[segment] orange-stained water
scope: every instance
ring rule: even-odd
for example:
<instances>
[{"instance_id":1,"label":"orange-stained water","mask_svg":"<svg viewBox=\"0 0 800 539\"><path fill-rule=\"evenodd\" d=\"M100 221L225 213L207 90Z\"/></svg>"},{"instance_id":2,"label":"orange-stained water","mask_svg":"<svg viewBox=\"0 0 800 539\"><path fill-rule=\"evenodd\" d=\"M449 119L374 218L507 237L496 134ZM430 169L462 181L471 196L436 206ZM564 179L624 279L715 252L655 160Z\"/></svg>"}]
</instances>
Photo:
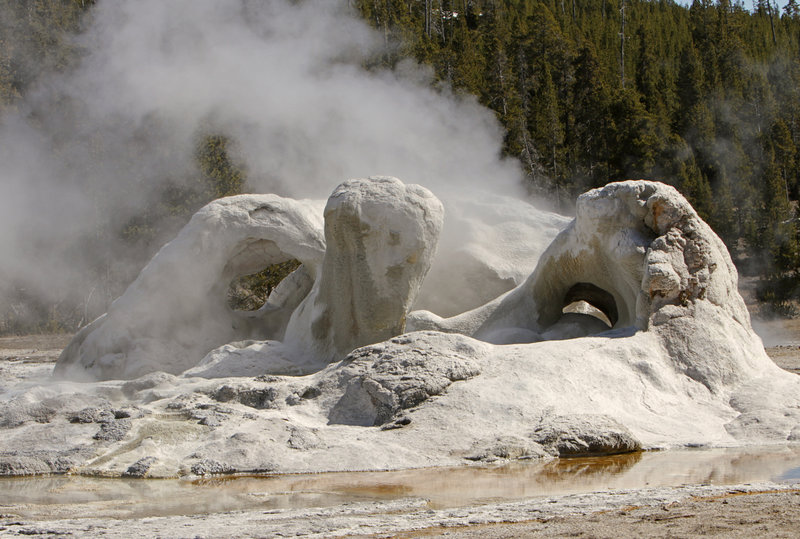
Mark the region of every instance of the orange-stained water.
<instances>
[{"instance_id":1,"label":"orange-stained water","mask_svg":"<svg viewBox=\"0 0 800 539\"><path fill-rule=\"evenodd\" d=\"M626 454L617 456L539 461L520 461L502 465L423 469L391 472L361 472L260 476L228 476L190 480L109 479L63 476L0 479L0 513L9 513L33 519L91 516L102 518L124 518L205 513L240 510L271 510L330 506L350 502L412 498L426 500L430 508L445 508L565 494L690 484L732 484L772 480L800 481L800 446L755 448L678 450Z\"/></svg>"}]
</instances>

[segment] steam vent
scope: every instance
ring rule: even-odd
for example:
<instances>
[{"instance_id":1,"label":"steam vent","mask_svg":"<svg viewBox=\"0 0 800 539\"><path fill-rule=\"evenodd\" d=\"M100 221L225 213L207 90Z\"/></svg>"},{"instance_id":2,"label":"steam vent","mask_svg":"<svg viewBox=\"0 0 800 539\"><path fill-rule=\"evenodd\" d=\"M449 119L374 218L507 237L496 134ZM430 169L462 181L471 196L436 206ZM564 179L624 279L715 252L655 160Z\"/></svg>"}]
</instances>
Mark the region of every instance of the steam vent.
<instances>
[{"instance_id":1,"label":"steam vent","mask_svg":"<svg viewBox=\"0 0 800 539\"><path fill-rule=\"evenodd\" d=\"M487 213L459 199L440 201L427 189L386 176L341 183L325 204L262 194L219 199L200 210L174 240L162 248L110 310L77 334L58 360L52 379L42 382L20 380L0 394L0 474L13 475L65 472L118 476L161 477L241 472L306 472L397 469L505 459L606 454L684 445L738 445L800 440L800 378L778 368L766 355L737 290L737 273L722 242L675 189L655 182L631 181L611 184L580 196L573 221L499 197L486 197ZM257 311L237 311L228 304L225 295L233 279L288 260L300 263ZM493 290L497 297L476 299L476 290ZM474 231L470 237L459 237L453 229ZM531 248L545 236L547 248Z\"/></svg>"}]
</instances>

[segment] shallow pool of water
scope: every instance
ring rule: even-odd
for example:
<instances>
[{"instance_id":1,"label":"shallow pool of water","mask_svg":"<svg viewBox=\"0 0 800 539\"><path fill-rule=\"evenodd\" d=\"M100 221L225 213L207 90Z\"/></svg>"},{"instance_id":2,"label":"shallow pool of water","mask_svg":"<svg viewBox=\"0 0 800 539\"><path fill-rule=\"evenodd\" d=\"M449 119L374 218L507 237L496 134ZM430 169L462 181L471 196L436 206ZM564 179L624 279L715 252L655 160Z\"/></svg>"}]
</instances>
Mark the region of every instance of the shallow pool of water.
<instances>
[{"instance_id":1,"label":"shallow pool of water","mask_svg":"<svg viewBox=\"0 0 800 539\"><path fill-rule=\"evenodd\" d=\"M636 453L606 457L563 459L546 462L522 461L492 466L473 466L381 472L367 472L258 476L229 476L188 480L113 479L70 476L0 479L0 513L35 519L80 517L123 518L193 514L240 510L272 510L339 505L350 502L414 498L427 500L431 508L445 508L575 493L692 484L736 484L761 481L800 482L800 446L750 448L677 450Z\"/></svg>"}]
</instances>

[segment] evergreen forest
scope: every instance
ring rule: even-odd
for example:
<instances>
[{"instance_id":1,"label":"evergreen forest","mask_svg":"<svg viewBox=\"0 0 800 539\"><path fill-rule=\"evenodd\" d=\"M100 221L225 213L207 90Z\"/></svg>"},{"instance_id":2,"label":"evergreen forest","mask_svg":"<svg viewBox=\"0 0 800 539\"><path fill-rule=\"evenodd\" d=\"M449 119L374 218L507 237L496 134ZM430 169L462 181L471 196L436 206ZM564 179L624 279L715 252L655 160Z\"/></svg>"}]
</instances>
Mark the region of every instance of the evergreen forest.
<instances>
[{"instance_id":1,"label":"evergreen forest","mask_svg":"<svg viewBox=\"0 0 800 539\"><path fill-rule=\"evenodd\" d=\"M493 111L504 129L503 152L521 162L528 192L548 199L558 210L569 214L577 194L613 181L642 178L663 181L679 189L728 246L742 275L759 278L758 296L777 314L793 314L800 292L800 59L800 3L790 0L782 8L768 0L755 0L751 5L725 0L695 0L688 7L669 0L349 0L348 7L374 27L385 42L381 53L370 58L366 69L392 68L409 59L431 67L434 85L441 91L472 97ZM0 10L9 15L0 19L0 114L22 97L43 71L62 68L80 56L63 36L80 31L82 18L93 7L93 0L0 0ZM166 189L158 206L144 223L129 223L118 233L135 238L150 237L163 219L185 220L197 207L217 196L247 191L245 172L225 152L229 141L216 132L198 140L196 156L204 177L193 189ZM36 62L17 63L18 54L34 55ZM6 321L5 332L16 330Z\"/></svg>"},{"instance_id":2,"label":"evergreen forest","mask_svg":"<svg viewBox=\"0 0 800 539\"><path fill-rule=\"evenodd\" d=\"M759 0L751 9L738 2L695 0L689 8L668 0L461 0L450 1L360 0L357 8L385 37L390 52L375 61L390 65L409 55L434 67L438 83L475 96L495 112L505 129L504 151L522 161L530 190L551 199L564 212L579 193L612 181L641 178L659 180L677 187L728 245L742 273L763 276L762 298L788 310L790 298L797 296L798 238L797 200L800 196L798 143L800 135L800 7L792 0L781 10L769 1Z\"/></svg>"}]
</instances>

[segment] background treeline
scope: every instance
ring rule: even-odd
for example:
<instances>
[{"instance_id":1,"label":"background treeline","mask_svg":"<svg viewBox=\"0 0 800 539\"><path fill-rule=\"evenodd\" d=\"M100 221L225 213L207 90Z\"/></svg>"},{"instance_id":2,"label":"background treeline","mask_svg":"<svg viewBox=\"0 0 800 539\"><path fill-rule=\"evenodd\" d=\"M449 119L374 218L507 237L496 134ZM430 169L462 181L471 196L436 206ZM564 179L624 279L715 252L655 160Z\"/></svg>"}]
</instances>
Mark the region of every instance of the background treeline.
<instances>
[{"instance_id":1,"label":"background treeline","mask_svg":"<svg viewBox=\"0 0 800 539\"><path fill-rule=\"evenodd\" d=\"M656 179L676 186L727 243L742 273L764 277L760 296L780 309L791 310L790 300L797 295L799 253L797 216L800 128L800 9L794 0L781 9L765 0L750 6L728 1L695 0L690 7L663 0L355 0L354 7L383 34L390 51L374 62L390 66L409 56L432 66L438 83L476 97L495 112L505 128L504 152L522 161L531 191L550 198L565 212L580 192L613 181L634 178Z\"/></svg>"},{"instance_id":2,"label":"background treeline","mask_svg":"<svg viewBox=\"0 0 800 539\"><path fill-rule=\"evenodd\" d=\"M742 274L761 277L760 298L787 315L800 294L800 221L796 213L800 190L800 5L792 0L782 9L766 0L750 5L696 0L689 8L666 0L348 0L349 7L377 29L387 45L381 54L370 59L366 68L393 67L409 58L432 67L433 83L443 91L472 96L495 113L505 130L504 153L520 159L530 193L550 199L559 210L569 212L578 193L620 179L643 178L660 180L678 187L726 242ZM0 115L15 109L42 74L71 68L82 56L68 36L80 31L90 18L94 0L0 0ZM203 204L219 196L247 192L246 168L235 160L235 142L220 132L198 132L194 157L198 174L191 181L165 182L144 212L91 240L103 246L118 240L150 255ZM74 329L92 317L89 301L42 302L10 283L0 283L11 303L0 307L0 334ZM107 286L101 303L106 304L136 275L122 270L112 276L109 261L98 258L98 273ZM118 265L127 261L113 253Z\"/></svg>"}]
</instances>

